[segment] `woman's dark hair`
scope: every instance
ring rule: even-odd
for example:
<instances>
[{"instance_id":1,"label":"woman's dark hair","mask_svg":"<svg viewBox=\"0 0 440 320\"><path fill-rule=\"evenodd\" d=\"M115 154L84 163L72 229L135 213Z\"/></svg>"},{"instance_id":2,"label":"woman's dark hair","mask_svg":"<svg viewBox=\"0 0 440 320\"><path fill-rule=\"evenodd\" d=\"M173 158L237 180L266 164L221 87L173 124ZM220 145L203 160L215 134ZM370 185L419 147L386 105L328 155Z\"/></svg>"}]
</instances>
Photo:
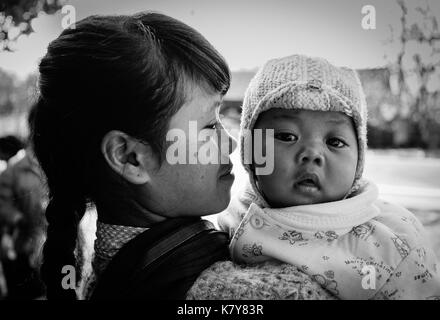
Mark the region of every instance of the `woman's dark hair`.
<instances>
[{"instance_id":1,"label":"woman's dark hair","mask_svg":"<svg viewBox=\"0 0 440 320\"><path fill-rule=\"evenodd\" d=\"M181 22L163 14L149 12L128 16L91 16L78 22L75 29L66 29L49 45L47 53L40 62L39 97L35 110L32 132L33 148L47 179L50 200L45 214L48 223L47 238L43 252L44 260L41 272L47 288L47 298L76 299L75 290L64 290L61 284L63 275L61 271L64 265L76 265L74 252L77 239L78 223L83 216L88 204L95 202L98 185L98 166L103 163L100 145L105 134L111 130L119 130L150 145L160 158L162 154L170 118L178 111L185 101L185 83L190 81L224 95L229 88L230 76L228 67L224 60L206 39L195 30Z\"/></svg>"}]
</instances>

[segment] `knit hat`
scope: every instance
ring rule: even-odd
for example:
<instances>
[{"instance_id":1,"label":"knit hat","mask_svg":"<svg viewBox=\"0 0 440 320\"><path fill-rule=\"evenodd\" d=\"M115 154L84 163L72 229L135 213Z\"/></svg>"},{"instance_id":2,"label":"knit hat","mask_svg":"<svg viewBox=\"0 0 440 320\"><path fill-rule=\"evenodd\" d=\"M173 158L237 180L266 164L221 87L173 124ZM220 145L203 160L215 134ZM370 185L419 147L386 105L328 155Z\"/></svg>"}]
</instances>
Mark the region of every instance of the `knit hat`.
<instances>
[{"instance_id":1,"label":"knit hat","mask_svg":"<svg viewBox=\"0 0 440 320\"><path fill-rule=\"evenodd\" d=\"M357 73L351 69L334 66L324 59L299 55L293 55L283 58L270 60L264 65L259 70L251 81L246 91L243 104L240 131L240 153L242 163L249 175L252 188L260 203L264 206L268 206L256 185L255 174L244 159L253 159L245 151L254 149L244 147L245 143L249 143L245 132L250 132L254 127L260 113L273 108L298 109L321 111L331 111L342 112L352 118L355 125L358 143L358 161L353 186L348 195L352 194L359 189L364 165L365 152L367 144L367 107L364 93Z\"/></svg>"}]
</instances>

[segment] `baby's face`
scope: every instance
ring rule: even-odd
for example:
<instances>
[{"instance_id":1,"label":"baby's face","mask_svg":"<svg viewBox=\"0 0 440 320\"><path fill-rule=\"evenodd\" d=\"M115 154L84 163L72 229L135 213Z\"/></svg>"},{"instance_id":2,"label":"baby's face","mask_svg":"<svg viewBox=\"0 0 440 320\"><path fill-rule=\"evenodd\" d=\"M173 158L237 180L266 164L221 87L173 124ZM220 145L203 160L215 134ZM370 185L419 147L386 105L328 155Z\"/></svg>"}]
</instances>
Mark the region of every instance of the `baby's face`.
<instances>
[{"instance_id":1,"label":"baby's face","mask_svg":"<svg viewBox=\"0 0 440 320\"><path fill-rule=\"evenodd\" d=\"M272 174L257 176L257 185L270 205L274 207L286 207L300 205L313 204L341 200L350 190L354 181L358 157L358 145L353 123L350 117L342 113L302 110L270 109L260 115L254 129L274 129L274 170Z\"/></svg>"}]
</instances>

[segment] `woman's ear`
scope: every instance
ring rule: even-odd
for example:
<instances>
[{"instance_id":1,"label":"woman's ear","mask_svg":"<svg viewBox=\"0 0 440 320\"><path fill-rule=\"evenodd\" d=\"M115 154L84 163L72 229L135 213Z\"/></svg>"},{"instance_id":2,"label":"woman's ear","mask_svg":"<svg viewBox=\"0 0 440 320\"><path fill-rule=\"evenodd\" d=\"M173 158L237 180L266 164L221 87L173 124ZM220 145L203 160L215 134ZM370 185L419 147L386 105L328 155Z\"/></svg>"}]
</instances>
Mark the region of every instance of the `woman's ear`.
<instances>
[{"instance_id":1,"label":"woman's ear","mask_svg":"<svg viewBox=\"0 0 440 320\"><path fill-rule=\"evenodd\" d=\"M150 179L150 174L155 166L156 159L153 151L149 145L141 142L123 132L115 130L113 130L104 135L101 145L101 150L107 163L114 171L118 173L131 183L136 184L146 184Z\"/></svg>"}]
</instances>

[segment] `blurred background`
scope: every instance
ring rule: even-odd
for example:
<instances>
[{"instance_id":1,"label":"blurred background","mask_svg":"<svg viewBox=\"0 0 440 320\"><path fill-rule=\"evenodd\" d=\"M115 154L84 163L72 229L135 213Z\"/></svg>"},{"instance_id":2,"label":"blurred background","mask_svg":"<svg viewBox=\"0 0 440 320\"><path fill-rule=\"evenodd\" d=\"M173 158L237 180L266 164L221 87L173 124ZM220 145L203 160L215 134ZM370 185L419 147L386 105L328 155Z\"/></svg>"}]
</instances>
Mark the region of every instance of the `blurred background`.
<instances>
[{"instance_id":1,"label":"blurred background","mask_svg":"<svg viewBox=\"0 0 440 320\"><path fill-rule=\"evenodd\" d=\"M438 256L440 250L440 0L428 0L334 0L211 1L207 0L181 1L127 0L123 1L101 0L0 0L0 248L0 299L37 298L44 294L35 271L37 253L44 238L44 219L41 219L45 201L42 177L27 145L29 110L35 100L38 61L44 54L49 42L58 36L66 22L72 23L92 14L127 14L145 10L155 10L177 18L197 29L215 46L228 62L232 71L232 83L222 110L229 128L237 128L245 89L258 68L268 59L298 53L324 57L334 64L358 69L367 98L369 110L368 140L370 149L367 155L365 176L378 184L381 197L400 204L413 211L427 228ZM236 192L247 178L239 164L238 155L235 151L232 156L236 178L232 191ZM93 218L89 217L84 226L93 224ZM93 240L93 227L86 236ZM215 215L207 217L215 222Z\"/></svg>"}]
</instances>

